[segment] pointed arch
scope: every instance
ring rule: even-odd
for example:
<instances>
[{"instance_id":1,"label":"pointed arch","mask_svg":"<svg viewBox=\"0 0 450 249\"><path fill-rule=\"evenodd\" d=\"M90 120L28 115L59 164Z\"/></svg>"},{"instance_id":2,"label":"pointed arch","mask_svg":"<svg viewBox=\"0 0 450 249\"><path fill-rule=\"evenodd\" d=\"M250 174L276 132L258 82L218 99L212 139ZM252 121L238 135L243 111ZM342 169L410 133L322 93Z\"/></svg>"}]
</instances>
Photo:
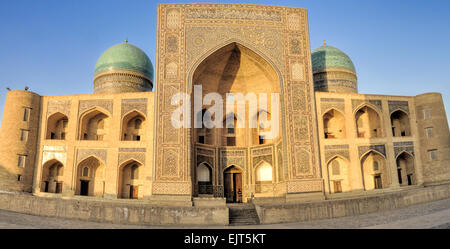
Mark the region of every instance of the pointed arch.
<instances>
[{"instance_id":1,"label":"pointed arch","mask_svg":"<svg viewBox=\"0 0 450 249\"><path fill-rule=\"evenodd\" d=\"M138 199L142 198L143 194L143 187L144 171L143 173L144 166L139 160L133 159L129 159L119 164L119 172L117 182L117 188L118 186L117 192L118 198L131 199Z\"/></svg>"},{"instance_id":2,"label":"pointed arch","mask_svg":"<svg viewBox=\"0 0 450 249\"><path fill-rule=\"evenodd\" d=\"M400 186L406 186L413 185L417 184L416 173L415 166L414 157L410 152L406 151L403 151L398 154L396 158L396 162L398 181Z\"/></svg>"},{"instance_id":3,"label":"pointed arch","mask_svg":"<svg viewBox=\"0 0 450 249\"><path fill-rule=\"evenodd\" d=\"M47 117L47 124L46 139L65 140L66 135L67 131L68 119L67 115L64 114L60 112L56 112Z\"/></svg>"},{"instance_id":4,"label":"pointed arch","mask_svg":"<svg viewBox=\"0 0 450 249\"><path fill-rule=\"evenodd\" d=\"M374 107L368 103L364 103L359 107L356 110L354 114L357 133L357 137L362 138L370 138L381 137L383 136L382 121L382 116L378 110Z\"/></svg>"},{"instance_id":5,"label":"pointed arch","mask_svg":"<svg viewBox=\"0 0 450 249\"><path fill-rule=\"evenodd\" d=\"M375 150L369 150L361 156L360 160L363 183L364 189L367 190L380 189L385 188L391 184L390 182L389 175L387 168L387 164L385 156L381 153Z\"/></svg>"},{"instance_id":6,"label":"pointed arch","mask_svg":"<svg viewBox=\"0 0 450 249\"><path fill-rule=\"evenodd\" d=\"M43 164L42 168L41 179L41 187L40 191L42 192L57 193L61 193L62 191L63 181L64 167L63 163L56 159L51 159L49 160Z\"/></svg>"},{"instance_id":7,"label":"pointed arch","mask_svg":"<svg viewBox=\"0 0 450 249\"><path fill-rule=\"evenodd\" d=\"M347 192L351 191L351 187L349 173L349 161L345 158L339 155L336 155L326 162L327 167L328 183L329 193L336 193Z\"/></svg>"},{"instance_id":8,"label":"pointed arch","mask_svg":"<svg viewBox=\"0 0 450 249\"><path fill-rule=\"evenodd\" d=\"M397 109L392 112L391 111L390 118L392 129L392 134L394 137L398 137L411 136L411 132L410 119L408 113L401 109Z\"/></svg>"},{"instance_id":9,"label":"pointed arch","mask_svg":"<svg viewBox=\"0 0 450 249\"><path fill-rule=\"evenodd\" d=\"M145 137L146 133L146 116L141 112L135 109L133 109L123 115L122 122L121 127L122 125L121 140L124 141L142 141Z\"/></svg>"},{"instance_id":10,"label":"pointed arch","mask_svg":"<svg viewBox=\"0 0 450 249\"><path fill-rule=\"evenodd\" d=\"M104 195L105 173L105 164L97 157L93 155L87 157L78 163L76 170L76 185L75 194L77 195L92 196L101 197ZM85 174L87 167L88 175Z\"/></svg>"},{"instance_id":11,"label":"pointed arch","mask_svg":"<svg viewBox=\"0 0 450 249\"><path fill-rule=\"evenodd\" d=\"M322 116L324 133L324 137L327 139L331 139L335 138L338 139L342 139L346 138L346 135L345 116L342 114L343 113L335 108L329 108Z\"/></svg>"},{"instance_id":12,"label":"pointed arch","mask_svg":"<svg viewBox=\"0 0 450 249\"><path fill-rule=\"evenodd\" d=\"M94 107L87 110L80 116L79 123L79 129L78 140L103 140L107 137L109 129L109 123L110 116L108 111L100 107Z\"/></svg>"}]
</instances>

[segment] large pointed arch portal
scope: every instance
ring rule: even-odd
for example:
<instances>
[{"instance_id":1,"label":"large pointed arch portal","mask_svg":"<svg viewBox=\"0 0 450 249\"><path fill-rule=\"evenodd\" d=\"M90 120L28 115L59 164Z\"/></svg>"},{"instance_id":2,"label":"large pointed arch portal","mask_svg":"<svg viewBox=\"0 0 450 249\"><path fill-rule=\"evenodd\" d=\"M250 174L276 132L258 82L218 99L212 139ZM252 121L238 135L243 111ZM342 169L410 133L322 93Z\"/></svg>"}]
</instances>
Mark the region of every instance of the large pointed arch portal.
<instances>
[{"instance_id":1,"label":"large pointed arch portal","mask_svg":"<svg viewBox=\"0 0 450 249\"><path fill-rule=\"evenodd\" d=\"M276 176L273 184L278 187L280 197L288 194L321 193L323 186L320 176L318 153L316 119L314 109L314 101L307 17L306 9L256 5L212 4L163 4L158 8L158 20L160 31L158 35L156 87L155 140L155 171L153 175L152 194L157 195L183 196L188 201L195 193L196 170L199 163L208 162L213 172L214 195L221 193L223 198L223 162L228 160L224 157L233 156L236 164L243 168L243 183L250 191L244 191L244 198L250 198L255 188L254 183L253 152L261 149L264 156L272 165ZM227 130L226 132L210 130L196 130L192 128L177 129L171 125L171 117L174 111L182 105L182 101L172 105L172 97L179 92L191 96L195 85L202 85L202 95L213 92L220 94L231 93L279 93L279 129L278 137L274 139L266 139L258 133L248 131L246 127ZM258 108L259 113L270 113L270 117L274 118L275 112ZM228 114L224 112L222 117L213 117L222 121ZM263 125L257 128L265 133L267 126ZM197 114L191 110L188 121ZM281 151L280 156L273 155L273 151ZM202 108L198 112L209 113Z\"/></svg>"}]
</instances>

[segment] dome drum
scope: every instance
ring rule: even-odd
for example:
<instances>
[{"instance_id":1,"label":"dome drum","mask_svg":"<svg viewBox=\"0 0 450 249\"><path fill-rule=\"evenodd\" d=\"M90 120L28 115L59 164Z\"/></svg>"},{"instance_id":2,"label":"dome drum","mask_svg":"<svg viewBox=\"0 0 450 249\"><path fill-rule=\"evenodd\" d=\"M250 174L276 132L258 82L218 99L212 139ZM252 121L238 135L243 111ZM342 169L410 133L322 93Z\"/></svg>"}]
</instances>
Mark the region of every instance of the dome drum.
<instances>
[{"instance_id":1,"label":"dome drum","mask_svg":"<svg viewBox=\"0 0 450 249\"><path fill-rule=\"evenodd\" d=\"M136 92L151 91L153 87L153 66L147 55L139 48L126 42L111 47L102 54L98 60L95 67L94 86L94 93L109 93L132 92Z\"/></svg>"},{"instance_id":2,"label":"dome drum","mask_svg":"<svg viewBox=\"0 0 450 249\"><path fill-rule=\"evenodd\" d=\"M357 93L357 77L354 65L350 58L342 51L334 47L324 44L324 45L314 50L311 55L313 74L315 91L347 93Z\"/></svg>"}]
</instances>

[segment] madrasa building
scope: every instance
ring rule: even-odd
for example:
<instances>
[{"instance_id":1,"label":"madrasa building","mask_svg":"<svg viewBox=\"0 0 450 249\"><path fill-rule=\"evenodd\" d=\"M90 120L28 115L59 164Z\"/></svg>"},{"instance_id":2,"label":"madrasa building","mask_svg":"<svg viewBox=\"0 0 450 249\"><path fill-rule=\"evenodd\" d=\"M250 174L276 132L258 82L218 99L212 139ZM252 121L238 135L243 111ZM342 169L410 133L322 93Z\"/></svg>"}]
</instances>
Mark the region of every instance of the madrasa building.
<instances>
[{"instance_id":1,"label":"madrasa building","mask_svg":"<svg viewBox=\"0 0 450 249\"><path fill-rule=\"evenodd\" d=\"M258 5L193 3L189 4L162 4L158 6L157 41L155 68L147 55L139 48L127 42L112 46L100 56L95 67L92 94L45 96L26 90L12 90L7 94L0 134L0 190L14 192L28 192L39 197L69 198L193 206L208 202L218 206L226 203L299 202L379 194L448 183L450 179L450 133L441 93L426 93L415 96L396 96L358 93L357 70L350 57L336 47L326 44L311 51L306 9ZM277 137L266 139L260 135L267 127L216 128L175 128L171 122L172 113L180 106L172 105L172 98L177 92L193 96L194 86L202 86L202 94L217 93L222 96L228 93L279 93L278 115L280 131ZM275 116L270 107L258 110L258 115L263 111L269 118ZM207 105L198 113L192 113L191 117L208 112ZM242 109L249 113L249 105Z\"/></svg>"}]
</instances>

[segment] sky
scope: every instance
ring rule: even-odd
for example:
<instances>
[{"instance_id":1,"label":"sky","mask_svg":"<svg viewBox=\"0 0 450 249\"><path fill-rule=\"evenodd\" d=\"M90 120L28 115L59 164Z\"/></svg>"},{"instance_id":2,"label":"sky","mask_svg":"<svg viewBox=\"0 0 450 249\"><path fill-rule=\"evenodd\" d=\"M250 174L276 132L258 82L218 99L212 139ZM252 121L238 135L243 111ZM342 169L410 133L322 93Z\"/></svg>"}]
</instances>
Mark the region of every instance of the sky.
<instances>
[{"instance_id":1,"label":"sky","mask_svg":"<svg viewBox=\"0 0 450 249\"><path fill-rule=\"evenodd\" d=\"M28 86L30 90L41 95L56 95L87 94L93 92L93 80L95 64L100 55L111 46L122 42L126 39L146 52L155 63L157 6L159 3L190 2L204 2L200 1L97 0L28 0L0 0L0 116L2 116L7 91L6 87L16 90ZM366 94L379 94L413 96L427 92L439 92L443 95L448 117L450 117L450 0L323 0L219 1L209 0L205 2L250 3L306 8L308 13L311 49L321 46L325 39L328 45L342 49L353 61L357 71L359 92Z\"/></svg>"}]
</instances>

